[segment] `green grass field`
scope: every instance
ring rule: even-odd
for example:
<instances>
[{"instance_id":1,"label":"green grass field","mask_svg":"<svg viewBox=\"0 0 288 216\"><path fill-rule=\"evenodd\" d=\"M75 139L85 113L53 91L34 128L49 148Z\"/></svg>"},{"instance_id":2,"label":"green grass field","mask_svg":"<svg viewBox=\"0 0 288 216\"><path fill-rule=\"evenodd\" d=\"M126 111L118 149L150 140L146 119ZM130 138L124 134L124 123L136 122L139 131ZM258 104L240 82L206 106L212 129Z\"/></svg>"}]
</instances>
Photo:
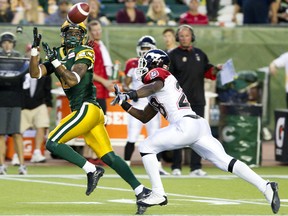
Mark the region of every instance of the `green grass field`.
<instances>
[{"instance_id":1,"label":"green grass field","mask_svg":"<svg viewBox=\"0 0 288 216\"><path fill-rule=\"evenodd\" d=\"M134 194L126 183L121 178L116 175L114 171L107 167L105 174L101 179L96 190L89 196L85 196L86 184L86 176L82 170L73 166L58 166L54 167L44 166L29 166L29 175L25 176L17 175L17 167L9 167L9 174L5 176L0 176L0 215L131 215L135 214L136 207ZM266 202L263 195L255 188L249 184L235 177L231 174L223 172L215 168L204 168L210 174L204 178L193 178L188 176L176 177L169 176L162 178L168 197L169 202L167 206L158 206L149 208L145 214L148 215L273 215L270 207ZM288 215L288 176L287 167L271 167L255 168L254 170L266 179L279 182L279 194L282 202L279 215ZM142 166L133 166L133 170L142 183L150 187L149 181ZM188 168L184 167L183 173L188 173Z\"/></svg>"}]
</instances>

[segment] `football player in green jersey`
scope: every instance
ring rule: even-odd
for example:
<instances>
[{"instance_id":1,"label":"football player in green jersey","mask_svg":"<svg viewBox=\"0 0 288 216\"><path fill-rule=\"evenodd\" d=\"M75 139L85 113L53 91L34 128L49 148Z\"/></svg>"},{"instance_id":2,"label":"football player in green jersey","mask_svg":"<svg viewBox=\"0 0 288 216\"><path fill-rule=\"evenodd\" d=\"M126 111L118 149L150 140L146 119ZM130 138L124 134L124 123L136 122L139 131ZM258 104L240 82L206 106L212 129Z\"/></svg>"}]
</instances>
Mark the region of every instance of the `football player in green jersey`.
<instances>
[{"instance_id":1,"label":"football player in green jersey","mask_svg":"<svg viewBox=\"0 0 288 216\"><path fill-rule=\"evenodd\" d=\"M39 48L41 37L36 27L33 29L34 39L32 46L29 75L34 78L38 78L53 73L57 76L61 83L66 95L69 100L72 112L62 120L56 128L50 132L46 144L46 148L52 153L82 168L87 174L87 186L86 195L88 195L96 188L98 181L104 172L104 169L89 162L82 156L73 150L70 146L64 143L76 137L83 136L87 145L91 147L99 158L117 172L134 190L138 201L151 193L151 190L143 186L136 178L124 160L114 153L104 123L104 115L102 110L96 101L96 90L92 80L93 74L94 52L92 48L86 45L87 39L87 30L84 23L76 24L71 24L66 21L61 28L62 43L60 47L51 49L47 43L41 42L47 57L48 61L38 65ZM138 205L137 214L143 214L147 208Z\"/></svg>"}]
</instances>

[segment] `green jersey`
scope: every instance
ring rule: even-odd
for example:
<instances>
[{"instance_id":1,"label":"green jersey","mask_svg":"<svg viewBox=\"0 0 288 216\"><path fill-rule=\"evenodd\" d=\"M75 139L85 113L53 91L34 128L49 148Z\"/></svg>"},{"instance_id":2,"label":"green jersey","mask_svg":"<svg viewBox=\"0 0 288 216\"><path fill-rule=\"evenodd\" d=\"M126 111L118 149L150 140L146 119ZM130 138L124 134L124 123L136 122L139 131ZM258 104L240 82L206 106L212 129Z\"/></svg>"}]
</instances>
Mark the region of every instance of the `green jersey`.
<instances>
[{"instance_id":1,"label":"green jersey","mask_svg":"<svg viewBox=\"0 0 288 216\"><path fill-rule=\"evenodd\" d=\"M79 110L83 103L84 102L89 102L98 105L96 101L96 89L92 81L93 77L94 53L93 49L90 46L81 45L74 48L75 49L70 49L67 54L64 47L57 48L57 58L70 72L73 65L78 63L82 63L87 65L88 67L87 71L78 84L72 87L69 87L57 72L53 66L50 62L45 62L44 64L47 69L48 75L54 72L57 77L60 81L63 89L70 103L70 107L72 111Z\"/></svg>"}]
</instances>

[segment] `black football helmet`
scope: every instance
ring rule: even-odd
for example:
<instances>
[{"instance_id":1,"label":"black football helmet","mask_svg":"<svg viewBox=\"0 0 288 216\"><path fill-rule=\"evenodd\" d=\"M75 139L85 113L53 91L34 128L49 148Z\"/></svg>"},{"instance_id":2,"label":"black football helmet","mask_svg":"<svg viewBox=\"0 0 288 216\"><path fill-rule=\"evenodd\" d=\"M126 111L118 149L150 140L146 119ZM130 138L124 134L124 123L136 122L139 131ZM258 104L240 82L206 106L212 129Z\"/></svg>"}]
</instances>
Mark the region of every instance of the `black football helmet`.
<instances>
[{"instance_id":1,"label":"black football helmet","mask_svg":"<svg viewBox=\"0 0 288 216\"><path fill-rule=\"evenodd\" d=\"M166 52L162 51L164 50L156 49L152 49L145 53L144 56L139 58L138 63L138 67L136 71L137 78L138 80L142 80L142 79L147 72L154 68L163 68L167 70L169 69L170 61L170 59Z\"/></svg>"},{"instance_id":2,"label":"black football helmet","mask_svg":"<svg viewBox=\"0 0 288 216\"><path fill-rule=\"evenodd\" d=\"M156 41L152 36L146 35L142 37L138 40L138 41L137 45L136 50L138 57L142 57L147 51L152 49L156 49Z\"/></svg>"}]
</instances>

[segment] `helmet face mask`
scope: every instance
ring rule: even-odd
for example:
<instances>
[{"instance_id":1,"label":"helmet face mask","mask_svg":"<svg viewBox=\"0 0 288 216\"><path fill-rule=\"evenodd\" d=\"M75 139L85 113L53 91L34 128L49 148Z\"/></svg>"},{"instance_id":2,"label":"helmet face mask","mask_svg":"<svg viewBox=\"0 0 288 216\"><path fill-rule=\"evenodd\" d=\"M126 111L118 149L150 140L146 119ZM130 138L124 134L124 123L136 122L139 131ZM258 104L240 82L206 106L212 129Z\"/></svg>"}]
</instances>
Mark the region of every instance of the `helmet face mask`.
<instances>
[{"instance_id":1,"label":"helmet face mask","mask_svg":"<svg viewBox=\"0 0 288 216\"><path fill-rule=\"evenodd\" d=\"M61 28L61 35L63 38L62 44L66 46L68 48L74 48L80 45L82 45L86 43L87 37L87 30L85 25L83 24L85 23L76 24L72 24L65 21Z\"/></svg>"},{"instance_id":2,"label":"helmet face mask","mask_svg":"<svg viewBox=\"0 0 288 216\"><path fill-rule=\"evenodd\" d=\"M146 52L144 56L139 58L138 63L138 67L136 71L137 79L139 80L143 80L143 79L148 72L154 68L163 68L166 70L170 69L169 68L170 60L167 54L163 51L159 49L153 49Z\"/></svg>"}]
</instances>

